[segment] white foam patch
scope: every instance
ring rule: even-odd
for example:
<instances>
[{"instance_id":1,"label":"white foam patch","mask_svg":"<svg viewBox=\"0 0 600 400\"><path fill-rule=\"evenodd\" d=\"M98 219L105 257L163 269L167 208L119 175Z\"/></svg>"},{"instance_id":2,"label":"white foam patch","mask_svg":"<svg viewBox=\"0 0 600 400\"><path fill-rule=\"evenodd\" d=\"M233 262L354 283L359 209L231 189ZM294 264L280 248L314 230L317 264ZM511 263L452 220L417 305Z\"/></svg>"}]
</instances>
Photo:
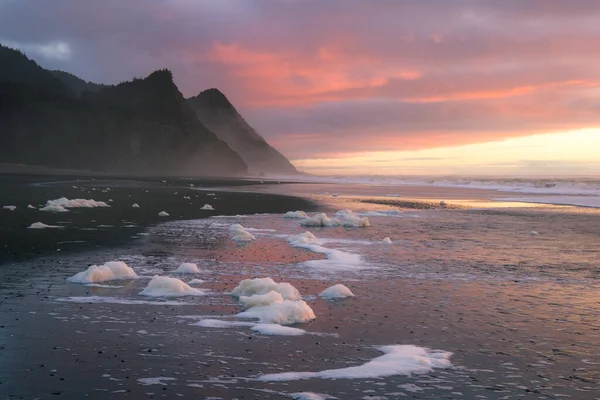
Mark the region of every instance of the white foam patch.
<instances>
[{"instance_id":1,"label":"white foam patch","mask_svg":"<svg viewBox=\"0 0 600 400\"><path fill-rule=\"evenodd\" d=\"M285 300L280 303L273 303L267 306L254 307L236 315L239 317L246 318L256 318L262 323L288 325L308 322L316 318L316 317L313 311L307 303L301 300L293 301L289 300Z\"/></svg>"},{"instance_id":2,"label":"white foam patch","mask_svg":"<svg viewBox=\"0 0 600 400\"><path fill-rule=\"evenodd\" d=\"M169 306L188 305L188 303L175 301L154 301L132 300L112 297L104 296L72 296L74 297L58 298L57 297L56 301L66 302L81 303L105 303L112 304L135 305L165 305Z\"/></svg>"},{"instance_id":3,"label":"white foam patch","mask_svg":"<svg viewBox=\"0 0 600 400\"><path fill-rule=\"evenodd\" d=\"M341 219L341 225L345 227L367 227L371 225L367 217L361 217L359 216L351 210L347 209L343 209L336 212L335 216Z\"/></svg>"},{"instance_id":4,"label":"white foam patch","mask_svg":"<svg viewBox=\"0 0 600 400\"><path fill-rule=\"evenodd\" d=\"M292 246L297 247L301 247L314 244L319 245L321 244L314 234L308 231L292 237L287 240Z\"/></svg>"},{"instance_id":5,"label":"white foam patch","mask_svg":"<svg viewBox=\"0 0 600 400\"><path fill-rule=\"evenodd\" d=\"M330 396L330 395L312 392L295 392L297 393L292 393L289 395L292 399L297 400L320 400L337 399L337 397Z\"/></svg>"},{"instance_id":6,"label":"white foam patch","mask_svg":"<svg viewBox=\"0 0 600 400\"><path fill-rule=\"evenodd\" d=\"M187 274L194 274L199 273L199 269L195 263L183 263L179 265L179 266L175 271L176 273Z\"/></svg>"},{"instance_id":7,"label":"white foam patch","mask_svg":"<svg viewBox=\"0 0 600 400\"><path fill-rule=\"evenodd\" d=\"M254 326L255 324L250 322L236 321L221 320L213 319L203 319L190 325L203 327L214 328L226 328L242 326Z\"/></svg>"},{"instance_id":8,"label":"white foam patch","mask_svg":"<svg viewBox=\"0 0 600 400\"><path fill-rule=\"evenodd\" d=\"M388 237L385 237L382 241L383 243L388 244L392 244L392 240Z\"/></svg>"},{"instance_id":9,"label":"white foam patch","mask_svg":"<svg viewBox=\"0 0 600 400\"><path fill-rule=\"evenodd\" d=\"M197 285L205 283L205 281L201 279L197 279L195 278L191 280L186 284L191 285Z\"/></svg>"},{"instance_id":10,"label":"white foam patch","mask_svg":"<svg viewBox=\"0 0 600 400\"><path fill-rule=\"evenodd\" d=\"M201 210L214 210L214 207L213 206L209 204L205 204L202 208L201 206Z\"/></svg>"},{"instance_id":11,"label":"white foam patch","mask_svg":"<svg viewBox=\"0 0 600 400\"><path fill-rule=\"evenodd\" d=\"M48 205L39 209L40 211L53 212L69 212L69 210L61 206L57 205Z\"/></svg>"},{"instance_id":12,"label":"white foam patch","mask_svg":"<svg viewBox=\"0 0 600 400\"><path fill-rule=\"evenodd\" d=\"M153 377L149 378L140 378L136 381L143 385L161 385L165 386L169 385L165 382L173 381L177 380L175 379L177 378L167 377Z\"/></svg>"},{"instance_id":13,"label":"white foam patch","mask_svg":"<svg viewBox=\"0 0 600 400\"><path fill-rule=\"evenodd\" d=\"M258 294L250 296L240 296L239 301L243 308L247 309L252 307L263 306L267 306L274 303L282 303L284 299L280 293L273 291L271 291L265 294Z\"/></svg>"},{"instance_id":14,"label":"white foam patch","mask_svg":"<svg viewBox=\"0 0 600 400\"><path fill-rule=\"evenodd\" d=\"M28 204L27 208L30 209L36 209L36 207L32 206L34 205Z\"/></svg>"},{"instance_id":15,"label":"white foam patch","mask_svg":"<svg viewBox=\"0 0 600 400\"><path fill-rule=\"evenodd\" d=\"M296 211L291 211L287 212L284 214L284 218L293 219L306 219L310 217L303 211L298 210Z\"/></svg>"},{"instance_id":16,"label":"white foam patch","mask_svg":"<svg viewBox=\"0 0 600 400\"><path fill-rule=\"evenodd\" d=\"M313 227L331 227L338 226L341 224L339 220L335 218L330 218L324 213L319 213L312 217L300 221L300 226Z\"/></svg>"},{"instance_id":17,"label":"white foam patch","mask_svg":"<svg viewBox=\"0 0 600 400\"><path fill-rule=\"evenodd\" d=\"M55 200L47 200L45 207L40 210L44 211L48 211L44 208L51 208L56 207L59 211L61 207L63 209L76 208L86 208L107 207L111 207L104 202L91 199L70 199L63 197Z\"/></svg>"},{"instance_id":18,"label":"white foam patch","mask_svg":"<svg viewBox=\"0 0 600 400\"><path fill-rule=\"evenodd\" d=\"M303 335L307 332L302 329L284 326L276 324L258 324L251 327L251 330L266 335L275 335L294 336L298 336Z\"/></svg>"},{"instance_id":19,"label":"white foam patch","mask_svg":"<svg viewBox=\"0 0 600 400\"><path fill-rule=\"evenodd\" d=\"M122 280L135 279L140 278L133 269L123 262L119 261L113 261L100 265L92 265L87 270L80 272L66 280L69 282L74 283L93 283L117 280Z\"/></svg>"},{"instance_id":20,"label":"white foam patch","mask_svg":"<svg viewBox=\"0 0 600 400\"><path fill-rule=\"evenodd\" d=\"M12 205L7 205L3 206L3 209L11 211L14 211L16 208L16 206Z\"/></svg>"},{"instance_id":21,"label":"white foam patch","mask_svg":"<svg viewBox=\"0 0 600 400\"><path fill-rule=\"evenodd\" d=\"M439 350L433 350L412 345L390 345L377 348L386 354L373 359L363 365L345 368L325 370L317 372L289 372L263 375L258 377L258 381L287 381L318 378L323 379L354 379L377 378L398 375L424 374L430 372L435 368L448 368L452 366L450 359L452 353Z\"/></svg>"},{"instance_id":22,"label":"white foam patch","mask_svg":"<svg viewBox=\"0 0 600 400\"><path fill-rule=\"evenodd\" d=\"M336 284L322 291L319 295L320 297L330 299L340 299L349 297L353 297L355 296L349 288L342 284Z\"/></svg>"},{"instance_id":23,"label":"white foam patch","mask_svg":"<svg viewBox=\"0 0 600 400\"><path fill-rule=\"evenodd\" d=\"M231 295L238 297L243 296L263 295L273 291L281 294L283 299L292 300L300 300L301 298L299 291L292 285L286 282L276 283L272 278L269 277L265 278L243 279L238 286L232 290Z\"/></svg>"},{"instance_id":24,"label":"white foam patch","mask_svg":"<svg viewBox=\"0 0 600 400\"><path fill-rule=\"evenodd\" d=\"M256 239L251 233L246 230L242 225L238 224L232 224L229 228L229 230L232 235L232 240L236 241L237 242L248 242Z\"/></svg>"},{"instance_id":25,"label":"white foam patch","mask_svg":"<svg viewBox=\"0 0 600 400\"><path fill-rule=\"evenodd\" d=\"M329 270L340 270L359 269L364 267L364 263L361 255L340 250L327 248L320 245L318 240L314 235L309 232L305 232L304 234L290 237L287 241L294 247L304 248L317 253L323 254L328 258L324 260L312 260L301 263L298 265L314 268Z\"/></svg>"},{"instance_id":26,"label":"white foam patch","mask_svg":"<svg viewBox=\"0 0 600 400\"><path fill-rule=\"evenodd\" d=\"M206 294L204 290L193 288L179 279L163 276L155 275L144 290L138 293L145 296L156 297L192 296L201 296Z\"/></svg>"},{"instance_id":27,"label":"white foam patch","mask_svg":"<svg viewBox=\"0 0 600 400\"><path fill-rule=\"evenodd\" d=\"M132 203L132 208L140 208L139 204L135 203L133 205Z\"/></svg>"},{"instance_id":28,"label":"white foam patch","mask_svg":"<svg viewBox=\"0 0 600 400\"><path fill-rule=\"evenodd\" d=\"M42 229L57 228L61 228L60 226L52 225L48 225L41 222L37 222L32 224L27 228L30 229Z\"/></svg>"},{"instance_id":29,"label":"white foam patch","mask_svg":"<svg viewBox=\"0 0 600 400\"><path fill-rule=\"evenodd\" d=\"M162 211L158 213L158 216L165 217L167 217L171 215L165 211Z\"/></svg>"}]
</instances>

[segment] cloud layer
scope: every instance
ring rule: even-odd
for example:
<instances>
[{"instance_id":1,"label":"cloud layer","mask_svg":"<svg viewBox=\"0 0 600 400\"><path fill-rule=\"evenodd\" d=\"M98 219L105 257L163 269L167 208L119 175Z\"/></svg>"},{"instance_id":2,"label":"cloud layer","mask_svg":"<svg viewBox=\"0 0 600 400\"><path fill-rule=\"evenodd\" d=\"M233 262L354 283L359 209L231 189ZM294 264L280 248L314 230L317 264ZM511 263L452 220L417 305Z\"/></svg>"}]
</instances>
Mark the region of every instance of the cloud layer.
<instances>
[{"instance_id":1,"label":"cloud layer","mask_svg":"<svg viewBox=\"0 0 600 400\"><path fill-rule=\"evenodd\" d=\"M600 126L600 2L593 0L488 0L373 1L343 0L318 1L314 0L144 0L89 2L70 0L39 1L29 0L0 0L0 41L21 48L45 67L67 70L94 82L115 83L165 67L173 69L177 83L187 97L209 87L221 88L255 128L288 156L295 159L339 156L364 151L421 149L587 127Z\"/></svg>"}]
</instances>

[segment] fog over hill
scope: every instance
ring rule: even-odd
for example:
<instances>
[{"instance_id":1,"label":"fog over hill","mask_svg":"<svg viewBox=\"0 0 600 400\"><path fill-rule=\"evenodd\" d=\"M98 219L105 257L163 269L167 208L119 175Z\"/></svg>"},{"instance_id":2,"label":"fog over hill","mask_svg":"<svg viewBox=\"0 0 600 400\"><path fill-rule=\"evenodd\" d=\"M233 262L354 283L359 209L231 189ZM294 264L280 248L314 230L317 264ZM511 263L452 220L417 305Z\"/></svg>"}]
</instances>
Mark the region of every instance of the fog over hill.
<instances>
[{"instance_id":1,"label":"fog over hill","mask_svg":"<svg viewBox=\"0 0 600 400\"><path fill-rule=\"evenodd\" d=\"M172 73L168 70L159 70L142 79L135 79L115 85L103 85L85 81L67 72L46 70L20 52L0 45L0 163L38 165L55 168L84 169L101 172L198 175L206 176L259 174L264 173L292 174L297 172L286 158L266 143L243 119L222 93L212 88L187 101L173 82Z\"/></svg>"}]
</instances>

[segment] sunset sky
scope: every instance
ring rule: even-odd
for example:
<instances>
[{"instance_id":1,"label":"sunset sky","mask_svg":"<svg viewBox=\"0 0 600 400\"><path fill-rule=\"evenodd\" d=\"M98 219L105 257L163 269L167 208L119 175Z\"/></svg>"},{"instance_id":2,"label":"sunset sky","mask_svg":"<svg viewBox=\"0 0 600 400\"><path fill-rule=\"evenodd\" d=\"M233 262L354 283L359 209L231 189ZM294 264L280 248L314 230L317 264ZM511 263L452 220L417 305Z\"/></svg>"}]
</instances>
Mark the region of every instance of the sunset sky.
<instances>
[{"instance_id":1,"label":"sunset sky","mask_svg":"<svg viewBox=\"0 0 600 400\"><path fill-rule=\"evenodd\" d=\"M427 0L327 0L114 0L92 1L66 0L0 0L0 43L19 48L46 68L65 70L93 82L114 83L145 76L157 68L171 68L177 85L187 98L213 86L224 92L252 126L303 171L321 174L472 174L535 175L600 174L600 1L594 0Z\"/></svg>"}]
</instances>

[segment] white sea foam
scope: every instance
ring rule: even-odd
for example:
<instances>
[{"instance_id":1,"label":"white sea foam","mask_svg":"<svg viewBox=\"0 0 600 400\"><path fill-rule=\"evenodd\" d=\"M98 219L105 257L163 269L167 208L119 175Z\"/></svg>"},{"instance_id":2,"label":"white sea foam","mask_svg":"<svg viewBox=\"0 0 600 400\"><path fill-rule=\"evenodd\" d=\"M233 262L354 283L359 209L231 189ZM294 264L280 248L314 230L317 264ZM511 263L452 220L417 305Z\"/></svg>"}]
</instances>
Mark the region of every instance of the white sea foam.
<instances>
[{"instance_id":1,"label":"white sea foam","mask_svg":"<svg viewBox=\"0 0 600 400\"><path fill-rule=\"evenodd\" d=\"M430 372L435 368L447 368L451 367L450 357L452 353L438 350L433 350L412 345L392 345L377 348L385 354L359 366L313 372L288 372L262 375L257 378L261 381L287 381L318 378L325 379L356 379L375 378L399 375L426 374Z\"/></svg>"},{"instance_id":2,"label":"white sea foam","mask_svg":"<svg viewBox=\"0 0 600 400\"><path fill-rule=\"evenodd\" d=\"M251 233L246 230L242 225L238 224L232 224L229 228L229 230L232 235L232 240L236 241L237 242L248 242L256 239Z\"/></svg>"},{"instance_id":3,"label":"white sea foam","mask_svg":"<svg viewBox=\"0 0 600 400\"><path fill-rule=\"evenodd\" d=\"M39 209L40 211L55 212L69 212L69 210L59 205L47 205Z\"/></svg>"},{"instance_id":4,"label":"white sea foam","mask_svg":"<svg viewBox=\"0 0 600 400\"><path fill-rule=\"evenodd\" d=\"M113 261L100 265L92 265L87 270L80 272L66 280L69 282L74 283L93 283L117 280L122 280L135 279L140 278L133 269L123 262L119 261Z\"/></svg>"},{"instance_id":5,"label":"white sea foam","mask_svg":"<svg viewBox=\"0 0 600 400\"><path fill-rule=\"evenodd\" d=\"M293 301L291 300L285 300L280 303L273 303L267 306L253 307L241 313L237 314L238 317L249 318L256 318L262 323L286 325L308 322L316 318L315 314L309 305L302 300Z\"/></svg>"},{"instance_id":6,"label":"white sea foam","mask_svg":"<svg viewBox=\"0 0 600 400\"><path fill-rule=\"evenodd\" d=\"M319 245L320 243L316 236L310 232L306 230L304 233L290 237L288 241L292 246L297 247L302 247L314 244Z\"/></svg>"},{"instance_id":7,"label":"white sea foam","mask_svg":"<svg viewBox=\"0 0 600 400\"><path fill-rule=\"evenodd\" d=\"M12 205L7 205L3 206L3 209L11 211L14 211L16 208L16 206Z\"/></svg>"},{"instance_id":8,"label":"white sea foam","mask_svg":"<svg viewBox=\"0 0 600 400\"><path fill-rule=\"evenodd\" d=\"M171 215L165 211L162 211L158 213L158 216L165 217L167 217Z\"/></svg>"},{"instance_id":9,"label":"white sea foam","mask_svg":"<svg viewBox=\"0 0 600 400\"><path fill-rule=\"evenodd\" d=\"M199 270L196 264L194 263L183 263L179 265L179 266L175 271L176 273L187 274L195 274L199 272Z\"/></svg>"},{"instance_id":10,"label":"white sea foam","mask_svg":"<svg viewBox=\"0 0 600 400\"><path fill-rule=\"evenodd\" d=\"M152 297L164 297L187 296L200 296L206 294L204 290L193 288L179 279L165 276L161 276L155 275L144 290L142 290L139 294Z\"/></svg>"},{"instance_id":11,"label":"white sea foam","mask_svg":"<svg viewBox=\"0 0 600 400\"><path fill-rule=\"evenodd\" d=\"M27 208L30 209L36 209L36 207L32 206L34 205L28 204Z\"/></svg>"},{"instance_id":12,"label":"white sea foam","mask_svg":"<svg viewBox=\"0 0 600 400\"><path fill-rule=\"evenodd\" d=\"M293 236L287 240L294 247L304 248L317 253L323 254L328 258L325 260L312 260L304 262L298 265L328 270L341 270L358 269L365 266L361 255L340 250L327 248L319 245L319 241L314 235L309 232L305 232L304 234Z\"/></svg>"},{"instance_id":13,"label":"white sea foam","mask_svg":"<svg viewBox=\"0 0 600 400\"><path fill-rule=\"evenodd\" d=\"M330 299L340 299L350 297L355 297L351 290L342 284L336 284L322 291L319 295L320 297Z\"/></svg>"},{"instance_id":14,"label":"white sea foam","mask_svg":"<svg viewBox=\"0 0 600 400\"><path fill-rule=\"evenodd\" d=\"M265 278L243 279L238 286L232 290L231 295L238 297L243 296L263 295L273 291L279 293L285 299L294 301L301 299L300 293L295 287L290 284L285 282L277 283L270 277Z\"/></svg>"},{"instance_id":15,"label":"white sea foam","mask_svg":"<svg viewBox=\"0 0 600 400\"><path fill-rule=\"evenodd\" d=\"M140 207L139 204L135 203L133 205L132 203L132 208L139 208Z\"/></svg>"},{"instance_id":16,"label":"white sea foam","mask_svg":"<svg viewBox=\"0 0 600 400\"><path fill-rule=\"evenodd\" d=\"M338 226L342 223L338 219L334 218L330 218L324 213L319 213L312 217L300 221L300 226L313 227L333 227Z\"/></svg>"},{"instance_id":17,"label":"white sea foam","mask_svg":"<svg viewBox=\"0 0 600 400\"><path fill-rule=\"evenodd\" d=\"M381 241L384 243L388 244L392 244L392 240L388 237L386 237Z\"/></svg>"},{"instance_id":18,"label":"white sea foam","mask_svg":"<svg viewBox=\"0 0 600 400\"><path fill-rule=\"evenodd\" d=\"M242 326L254 326L255 323L243 321L234 321L214 319L203 319L191 325L212 328L226 328Z\"/></svg>"},{"instance_id":19,"label":"white sea foam","mask_svg":"<svg viewBox=\"0 0 600 400\"><path fill-rule=\"evenodd\" d=\"M186 283L189 285L197 285L205 283L205 281L201 279L193 278L195 279L192 279L188 282Z\"/></svg>"},{"instance_id":20,"label":"white sea foam","mask_svg":"<svg viewBox=\"0 0 600 400\"><path fill-rule=\"evenodd\" d=\"M307 214L303 211L298 210L296 211L290 211L284 214L284 218L293 219L304 219L309 218Z\"/></svg>"},{"instance_id":21,"label":"white sea foam","mask_svg":"<svg viewBox=\"0 0 600 400\"><path fill-rule=\"evenodd\" d=\"M302 335L306 333L306 331L300 328L288 327L277 324L258 324L251 327L251 330L255 331L265 335L274 335L297 336Z\"/></svg>"},{"instance_id":22,"label":"white sea foam","mask_svg":"<svg viewBox=\"0 0 600 400\"><path fill-rule=\"evenodd\" d=\"M359 216L351 210L347 209L343 209L336 212L335 216L341 219L341 225L345 227L366 227L371 226L367 217L361 217Z\"/></svg>"},{"instance_id":23,"label":"white sea foam","mask_svg":"<svg viewBox=\"0 0 600 400\"><path fill-rule=\"evenodd\" d=\"M267 306L274 303L282 303L284 299L282 295L275 291L271 291L265 294L257 294L250 296L240 296L238 300L244 309L259 306Z\"/></svg>"},{"instance_id":24,"label":"white sea foam","mask_svg":"<svg viewBox=\"0 0 600 400\"><path fill-rule=\"evenodd\" d=\"M65 209L74 208L86 208L107 207L111 207L104 202L91 199L69 199L65 197L61 198L47 201L45 207L40 210L47 211L46 208L50 208L48 211L55 206L59 211L61 207Z\"/></svg>"},{"instance_id":25,"label":"white sea foam","mask_svg":"<svg viewBox=\"0 0 600 400\"><path fill-rule=\"evenodd\" d=\"M214 210L213 206L209 204L205 204L202 208L201 206L201 210Z\"/></svg>"},{"instance_id":26,"label":"white sea foam","mask_svg":"<svg viewBox=\"0 0 600 400\"><path fill-rule=\"evenodd\" d=\"M61 228L60 226L52 225L48 225L41 222L37 222L32 224L27 228L30 229L40 229L57 228Z\"/></svg>"}]
</instances>

